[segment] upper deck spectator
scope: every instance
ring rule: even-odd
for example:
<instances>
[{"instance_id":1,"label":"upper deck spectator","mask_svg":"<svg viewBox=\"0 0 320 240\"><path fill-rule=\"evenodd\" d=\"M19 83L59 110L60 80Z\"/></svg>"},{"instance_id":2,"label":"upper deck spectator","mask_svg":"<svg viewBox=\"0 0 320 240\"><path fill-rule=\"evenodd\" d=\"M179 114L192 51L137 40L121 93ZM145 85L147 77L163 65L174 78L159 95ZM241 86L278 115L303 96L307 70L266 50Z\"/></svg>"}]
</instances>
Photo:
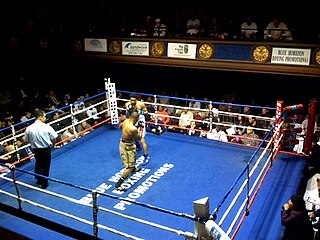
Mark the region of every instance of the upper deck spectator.
<instances>
[{"instance_id":1,"label":"upper deck spectator","mask_svg":"<svg viewBox=\"0 0 320 240\"><path fill-rule=\"evenodd\" d=\"M264 39L269 40L280 40L291 41L293 40L292 35L287 26L286 23L285 23L277 17L275 17L267 26L264 32Z\"/></svg>"},{"instance_id":2,"label":"upper deck spectator","mask_svg":"<svg viewBox=\"0 0 320 240\"><path fill-rule=\"evenodd\" d=\"M167 28L165 24L163 24L160 18L156 18L155 20L155 24L154 29L153 36L163 37L167 36L166 35Z\"/></svg>"},{"instance_id":3,"label":"upper deck spectator","mask_svg":"<svg viewBox=\"0 0 320 240\"><path fill-rule=\"evenodd\" d=\"M249 16L247 16L245 21L241 24L241 38L244 39L252 40L257 38L258 31L258 27L256 22L252 20L253 19Z\"/></svg>"},{"instance_id":4,"label":"upper deck spectator","mask_svg":"<svg viewBox=\"0 0 320 240\"><path fill-rule=\"evenodd\" d=\"M191 37L197 36L195 37L199 36L200 26L200 21L193 13L192 16L188 20L186 24L187 30L186 35L189 36L193 36Z\"/></svg>"}]
</instances>

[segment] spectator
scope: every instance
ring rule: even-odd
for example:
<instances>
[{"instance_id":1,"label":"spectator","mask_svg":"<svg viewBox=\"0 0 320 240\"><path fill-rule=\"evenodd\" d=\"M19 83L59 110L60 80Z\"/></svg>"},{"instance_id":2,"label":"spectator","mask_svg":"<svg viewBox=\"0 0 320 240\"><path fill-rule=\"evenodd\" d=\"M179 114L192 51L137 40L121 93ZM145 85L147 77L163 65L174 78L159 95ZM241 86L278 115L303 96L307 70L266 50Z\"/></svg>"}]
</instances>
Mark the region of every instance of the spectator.
<instances>
[{"instance_id":1,"label":"spectator","mask_svg":"<svg viewBox=\"0 0 320 240\"><path fill-rule=\"evenodd\" d=\"M268 24L264 32L264 39L267 40L279 40L292 41L293 39L291 33L288 29L287 25L282 21L278 18L276 17Z\"/></svg>"},{"instance_id":2,"label":"spectator","mask_svg":"<svg viewBox=\"0 0 320 240\"><path fill-rule=\"evenodd\" d=\"M147 123L147 131L149 131L155 133L160 134L166 131L167 131L167 126L170 122L170 118L168 113L164 108L163 106L158 106L158 110L154 112L156 113L152 115L150 121L153 123ZM149 105L151 105L150 103Z\"/></svg>"},{"instance_id":3,"label":"spectator","mask_svg":"<svg viewBox=\"0 0 320 240\"><path fill-rule=\"evenodd\" d=\"M198 37L199 35L200 25L200 21L194 14L193 12L191 18L187 21L186 26L187 30L186 35L190 37Z\"/></svg>"},{"instance_id":4,"label":"spectator","mask_svg":"<svg viewBox=\"0 0 320 240\"><path fill-rule=\"evenodd\" d=\"M217 18L216 17L212 17L211 20L209 27L209 36L214 39L220 39L221 35L221 27L219 23Z\"/></svg>"},{"instance_id":5,"label":"spectator","mask_svg":"<svg viewBox=\"0 0 320 240\"><path fill-rule=\"evenodd\" d=\"M151 119L150 120L147 124L146 127L146 131L158 134L158 135L162 134L162 133L167 131L167 127L166 127L161 119L155 115L151 115Z\"/></svg>"},{"instance_id":6,"label":"spectator","mask_svg":"<svg viewBox=\"0 0 320 240\"><path fill-rule=\"evenodd\" d=\"M249 116L248 119L248 126L255 128L261 128L261 126L259 122L257 121L256 117L252 116ZM260 137L258 138L262 138L264 133L262 130L255 130L255 133Z\"/></svg>"},{"instance_id":7,"label":"spectator","mask_svg":"<svg viewBox=\"0 0 320 240\"><path fill-rule=\"evenodd\" d=\"M247 16L245 21L242 23L241 28L241 38L244 39L248 40L252 40L257 38L258 31L258 27L256 22L252 20L253 19L249 16Z\"/></svg>"},{"instance_id":8,"label":"spectator","mask_svg":"<svg viewBox=\"0 0 320 240\"><path fill-rule=\"evenodd\" d=\"M25 112L21 115L20 121L23 122L29 120L31 117L31 113L27 111Z\"/></svg>"},{"instance_id":9,"label":"spectator","mask_svg":"<svg viewBox=\"0 0 320 240\"><path fill-rule=\"evenodd\" d=\"M147 109L148 113L145 117L147 122L148 121L151 121L151 116L153 115L150 115L156 112L156 110L154 104L151 102L145 102L146 109Z\"/></svg>"},{"instance_id":10,"label":"spectator","mask_svg":"<svg viewBox=\"0 0 320 240\"><path fill-rule=\"evenodd\" d=\"M317 178L314 180L313 176L312 179L313 180L316 181L316 185L317 187L311 190L309 190L305 191L303 198L306 203L306 208L308 211L312 211L320 209L320 178Z\"/></svg>"},{"instance_id":11,"label":"spectator","mask_svg":"<svg viewBox=\"0 0 320 240\"><path fill-rule=\"evenodd\" d=\"M302 129L302 133L301 134L306 136L307 134L308 123L308 119L309 115L307 115L309 114L305 115L305 117L301 124ZM318 122L317 117L314 124L314 132L316 132L318 127Z\"/></svg>"},{"instance_id":12,"label":"spectator","mask_svg":"<svg viewBox=\"0 0 320 240\"><path fill-rule=\"evenodd\" d=\"M162 104L168 104L166 105L170 104L170 100L168 96L167 95L166 91L164 90L163 89L161 95L158 99L159 103Z\"/></svg>"},{"instance_id":13,"label":"spectator","mask_svg":"<svg viewBox=\"0 0 320 240\"><path fill-rule=\"evenodd\" d=\"M246 127L243 126L247 126L245 121L245 117L242 115L238 115L235 121L235 123L237 126L235 128L235 133L238 135L242 135L246 133Z\"/></svg>"},{"instance_id":14,"label":"spectator","mask_svg":"<svg viewBox=\"0 0 320 240\"><path fill-rule=\"evenodd\" d=\"M81 110L85 107L85 104L83 100L83 97L79 96L78 98L77 96L75 103L74 101L73 106L74 112L77 112Z\"/></svg>"},{"instance_id":15,"label":"spectator","mask_svg":"<svg viewBox=\"0 0 320 240\"><path fill-rule=\"evenodd\" d=\"M79 136L82 136L88 133L89 133L89 132L92 128L90 124L86 121L82 121L81 123L76 126L76 130Z\"/></svg>"},{"instance_id":16,"label":"spectator","mask_svg":"<svg viewBox=\"0 0 320 240\"><path fill-rule=\"evenodd\" d=\"M68 128L61 134L60 138L63 143L63 144L67 144L69 142L73 140L77 137L77 133L72 126Z\"/></svg>"},{"instance_id":17,"label":"spectator","mask_svg":"<svg viewBox=\"0 0 320 240\"><path fill-rule=\"evenodd\" d=\"M98 123L101 119L100 115L99 117L98 115L98 111L96 107L95 106L91 106L93 105L92 102L88 102L88 108L86 112L87 117L91 117L90 118L88 121L90 125L94 125Z\"/></svg>"},{"instance_id":18,"label":"spectator","mask_svg":"<svg viewBox=\"0 0 320 240\"><path fill-rule=\"evenodd\" d=\"M52 119L48 120L51 122L54 122L49 124L53 127L53 129L58 132L60 131L58 130L60 130L66 126L65 121L66 120L58 121L58 120L60 117L60 113L61 112L57 111L52 114Z\"/></svg>"},{"instance_id":19,"label":"spectator","mask_svg":"<svg viewBox=\"0 0 320 240\"><path fill-rule=\"evenodd\" d=\"M168 113L164 108L163 106L158 106L158 110L156 112L158 119L159 119L165 124L169 124L170 120L169 114Z\"/></svg>"},{"instance_id":20,"label":"spectator","mask_svg":"<svg viewBox=\"0 0 320 240\"><path fill-rule=\"evenodd\" d=\"M199 34L200 37L207 38L209 37L210 21L209 16L207 15L203 15L201 20L199 21L201 22Z\"/></svg>"},{"instance_id":21,"label":"spectator","mask_svg":"<svg viewBox=\"0 0 320 240\"><path fill-rule=\"evenodd\" d=\"M15 147L13 144L3 143L1 144L0 145L0 156L7 154L9 154L3 157L0 157L0 162L3 163L15 163L15 166L18 167L22 165L24 163L20 162L18 165L17 162L18 160L26 158L29 154L27 152L27 148L24 148L16 151ZM16 140L16 148L19 148L26 144L24 140L24 136L21 137ZM30 150L31 151L29 147L28 150Z\"/></svg>"},{"instance_id":22,"label":"spectator","mask_svg":"<svg viewBox=\"0 0 320 240\"><path fill-rule=\"evenodd\" d=\"M145 17L145 22L142 26L141 32L143 36L151 37L153 36L154 28L154 23L152 17L149 15Z\"/></svg>"},{"instance_id":23,"label":"spectator","mask_svg":"<svg viewBox=\"0 0 320 240\"><path fill-rule=\"evenodd\" d=\"M228 142L227 134L226 133L222 128L221 126L216 126L212 131L207 133L206 137L209 139L211 139L219 141Z\"/></svg>"},{"instance_id":24,"label":"spectator","mask_svg":"<svg viewBox=\"0 0 320 240\"><path fill-rule=\"evenodd\" d=\"M189 128L186 132L187 135L191 136L195 136L200 137L201 133L200 129L201 131L201 128L194 122L196 121L191 121L190 126L190 130Z\"/></svg>"},{"instance_id":25,"label":"spectator","mask_svg":"<svg viewBox=\"0 0 320 240\"><path fill-rule=\"evenodd\" d=\"M281 240L313 240L314 230L313 232L312 224L309 218L305 205L305 203L302 196L298 194L293 194L290 198L288 202L283 205L281 213L281 223L284 228L283 235Z\"/></svg>"},{"instance_id":26,"label":"spectator","mask_svg":"<svg viewBox=\"0 0 320 240\"><path fill-rule=\"evenodd\" d=\"M260 142L258 139L259 139L259 136L254 132L253 128L249 127L246 128L246 132L247 133L243 134L243 138L242 139L243 143L248 146L258 146Z\"/></svg>"},{"instance_id":27,"label":"spectator","mask_svg":"<svg viewBox=\"0 0 320 240\"><path fill-rule=\"evenodd\" d=\"M260 113L258 113L258 116L261 117L267 118L271 118L271 115L268 109L266 108L262 108ZM260 124L262 128L270 128L271 126L271 120L267 119L259 119Z\"/></svg>"},{"instance_id":28,"label":"spectator","mask_svg":"<svg viewBox=\"0 0 320 240\"><path fill-rule=\"evenodd\" d=\"M304 197L304 198L307 197L306 201L307 210L311 210L311 212L309 214L309 218L311 219L312 223L312 225L315 230L314 240L319 240L320 238L319 231L320 227L320 223L319 219L320 215L320 210L319 206L320 198L320 178L317 178L316 180L317 184L317 188L311 191L309 191L309 193L306 197L306 193Z\"/></svg>"},{"instance_id":29,"label":"spectator","mask_svg":"<svg viewBox=\"0 0 320 240\"><path fill-rule=\"evenodd\" d=\"M239 26L238 28L236 24L235 26L234 20L231 18L229 18L226 23L222 25L222 34L220 36L221 39L235 39L239 38Z\"/></svg>"},{"instance_id":30,"label":"spectator","mask_svg":"<svg viewBox=\"0 0 320 240\"><path fill-rule=\"evenodd\" d=\"M310 173L310 175L318 173L320 173L320 145L319 141L317 137L316 137L312 140L312 144L309 152L308 153L304 153L307 159L307 162L308 170Z\"/></svg>"},{"instance_id":31,"label":"spectator","mask_svg":"<svg viewBox=\"0 0 320 240\"><path fill-rule=\"evenodd\" d=\"M283 131L283 136L281 146L281 150L287 151L289 152L293 152L293 150L296 144L296 134L294 130L291 126L290 123L285 123L284 125L283 123L283 128L282 133Z\"/></svg>"},{"instance_id":32,"label":"spectator","mask_svg":"<svg viewBox=\"0 0 320 240\"><path fill-rule=\"evenodd\" d=\"M183 133L185 133L185 128L189 128L190 126L190 124L194 117L193 113L185 107L182 111L180 115L180 117L178 125L179 127L178 132Z\"/></svg>"},{"instance_id":33,"label":"spectator","mask_svg":"<svg viewBox=\"0 0 320 240\"><path fill-rule=\"evenodd\" d=\"M177 13L176 13L173 21L171 22L173 23L170 28L170 36L173 37L180 37L184 36L186 31L185 28L186 28L183 20L181 14Z\"/></svg>"},{"instance_id":34,"label":"spectator","mask_svg":"<svg viewBox=\"0 0 320 240\"><path fill-rule=\"evenodd\" d=\"M4 143L0 143L0 163L13 163L14 161L11 155L11 154L4 156L2 156L9 153L9 151L7 149L9 145L5 146L5 144Z\"/></svg>"},{"instance_id":35,"label":"spectator","mask_svg":"<svg viewBox=\"0 0 320 240\"><path fill-rule=\"evenodd\" d=\"M189 102L189 108L193 108L192 111L194 111L195 114L198 110L196 110L201 108L201 103L198 101L196 99L193 95L191 98L192 101Z\"/></svg>"},{"instance_id":36,"label":"spectator","mask_svg":"<svg viewBox=\"0 0 320 240\"><path fill-rule=\"evenodd\" d=\"M214 122L220 122L218 109L213 107L212 103L210 103L206 105L207 112L204 113L202 119L203 121L201 125L201 129L208 131L212 130L213 121ZM206 133L204 132L200 135L203 137L207 136L206 135Z\"/></svg>"},{"instance_id":37,"label":"spectator","mask_svg":"<svg viewBox=\"0 0 320 240\"><path fill-rule=\"evenodd\" d=\"M153 36L160 37L165 37L166 35L167 28L165 24L162 23L160 18L156 18L155 20L155 24L154 29Z\"/></svg>"},{"instance_id":38,"label":"spectator","mask_svg":"<svg viewBox=\"0 0 320 240\"><path fill-rule=\"evenodd\" d=\"M53 90L50 90L48 93L50 105L52 106L51 110L52 110L56 109L60 107L60 102L58 98Z\"/></svg>"}]
</instances>

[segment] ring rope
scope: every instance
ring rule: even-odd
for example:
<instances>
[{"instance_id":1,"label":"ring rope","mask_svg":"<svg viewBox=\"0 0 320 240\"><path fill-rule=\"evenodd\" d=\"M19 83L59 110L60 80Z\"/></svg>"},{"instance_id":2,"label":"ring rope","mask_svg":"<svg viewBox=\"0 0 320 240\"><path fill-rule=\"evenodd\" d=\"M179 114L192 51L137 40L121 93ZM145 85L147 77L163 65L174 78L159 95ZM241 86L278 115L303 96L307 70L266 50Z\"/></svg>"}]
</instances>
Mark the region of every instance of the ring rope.
<instances>
[{"instance_id":1,"label":"ring rope","mask_svg":"<svg viewBox=\"0 0 320 240\"><path fill-rule=\"evenodd\" d=\"M269 146L270 146L272 142L270 141L267 145L263 152L251 170L248 178L246 178L246 179L238 192L239 193L238 197L239 196L241 192L240 191L241 188L243 189L248 181L255 171L260 163ZM252 196L251 195L256 186L264 171L270 162L270 160L272 156L272 154L269 154L268 158L266 159L265 163L254 182L251 187L248 196ZM234 218L226 233L229 235L239 216L241 212L245 205L246 201L243 201L243 202L237 213ZM222 221L221 219L220 223Z\"/></svg>"},{"instance_id":2,"label":"ring rope","mask_svg":"<svg viewBox=\"0 0 320 240\"><path fill-rule=\"evenodd\" d=\"M117 90L117 92L122 93L129 94L127 95L133 94L146 96L151 97L165 98L169 98L174 100L185 101L194 102L207 103L211 103L217 105L227 105L243 107L252 107L260 109L264 108L270 110L275 110L275 108L274 107L260 106L255 106L244 104L235 104L224 102L217 102L202 100L185 98L179 97L175 97L164 95L160 95L148 94L140 92L136 92L121 90ZM173 105L167 105L170 106L175 106ZM158 102L157 104L159 104Z\"/></svg>"},{"instance_id":3,"label":"ring rope","mask_svg":"<svg viewBox=\"0 0 320 240\"><path fill-rule=\"evenodd\" d=\"M127 198L124 198L105 193L99 192L99 194L113 199L122 200L131 203L141 206L143 206L147 208L161 212L167 213L174 216L187 218L187 219L195 221L201 221L201 220L194 216L186 213L182 213L176 212L162 208L158 207L148 204L140 202L135 200L131 200ZM23 172L35 176L39 176L46 179L56 182L66 185L83 190L91 193L93 189L91 189L78 185L64 181L59 180L51 177L48 177L38 174L22 169L16 168L14 168L15 170Z\"/></svg>"},{"instance_id":4,"label":"ring rope","mask_svg":"<svg viewBox=\"0 0 320 240\"><path fill-rule=\"evenodd\" d=\"M207 113L212 112L212 109L194 108L185 106L175 105L165 104L154 102L156 103L147 102L143 102L146 104L152 104L156 106L161 106L169 108L180 109L186 109L199 112L205 112ZM229 115L233 116L254 117L257 119L265 120L274 121L274 118L272 117L265 117L257 115L247 114L230 112L222 111L217 109L217 113L220 114ZM118 98L118 100L126 102L128 101L128 99L120 98ZM179 117L170 115L170 118L179 119ZM256 128L259 130L267 131L270 129ZM210 104L212 102L210 101L202 101L202 102ZM121 110L126 110L126 109L122 107L117 107ZM224 126L235 126L233 125L227 124ZM197 101L201 102L200 100ZM233 104L228 104L231 105ZM148 113L151 114L153 113Z\"/></svg>"},{"instance_id":5,"label":"ring rope","mask_svg":"<svg viewBox=\"0 0 320 240\"><path fill-rule=\"evenodd\" d=\"M93 226L95 224L92 222L87 220L76 216L71 214L66 213L61 211L32 201L24 198L20 198L20 200L36 207L44 209L54 213L59 214L63 216L68 217L70 218L86 224L89 225ZM98 227L104 230L106 230L112 233L114 233L130 239L137 240L142 240L142 239L116 230L112 228L107 227L100 224L98 224ZM2 193L8 196L15 198L18 198L15 195L4 191L0 189L0 193ZM43 190L47 192L49 191L45 190Z\"/></svg>"},{"instance_id":6,"label":"ring rope","mask_svg":"<svg viewBox=\"0 0 320 240\"><path fill-rule=\"evenodd\" d=\"M257 154L263 144L263 143L271 132L275 127L276 126L276 122L275 122L266 135L263 140L255 150L248 161L247 165L246 166L242 171L238 177L237 177L235 181L229 189L225 195L222 199L221 201L215 209L212 214L212 216L216 216L216 215L220 208L236 185L246 171L249 166L249 165L254 158ZM279 128L275 130L278 131L280 131L280 128Z\"/></svg>"},{"instance_id":7,"label":"ring rope","mask_svg":"<svg viewBox=\"0 0 320 240\"><path fill-rule=\"evenodd\" d=\"M217 208L216 207L212 215L212 216L216 216L217 213L222 204L227 198L231 192L234 188L234 187L243 175L249 168L250 165L249 165L253 160L256 154L257 154L261 147L263 143L271 132L275 125L274 123L274 125L270 130L263 140L256 149L254 153L251 156L246 166L237 178L234 183L229 190L222 200L219 204ZM220 226L224 220L234 204L236 200L237 199L233 199L227 210L223 216L219 223ZM254 170L251 170L251 174L247 177L241 188L239 190L236 196L238 197L240 194L245 185L245 183L249 181L250 177L252 174ZM269 142L261 155L265 153L268 149L272 141L269 141ZM271 137L274 138L275 134ZM260 161L261 158L257 160L258 161ZM273 153L269 154L272 155L272 154Z\"/></svg>"},{"instance_id":8,"label":"ring rope","mask_svg":"<svg viewBox=\"0 0 320 240\"><path fill-rule=\"evenodd\" d=\"M235 127L246 128L249 126L242 126L234 124L217 122L213 122L202 120L193 119L192 121L200 123L209 123L220 126L229 127ZM261 131L267 132L270 130L268 129L252 127L251 128L251 129ZM171 119L174 119L179 120L180 118L179 116L175 116L169 115L170 120ZM154 113L149 113L150 115L159 116L163 116L168 117L167 115L163 115ZM178 106L176 106L182 109L189 109L191 110L195 108L191 108ZM263 117L263 119L272 120L273 120L273 118L269 118ZM118 108L121 110L126 110L123 108ZM240 115L242 115L244 114L234 114L238 116ZM245 115L243 115L246 116L247 117L252 115ZM168 126L172 126L170 125L165 125ZM257 115L256 118L258 119ZM159 105L160 107L160 104Z\"/></svg>"},{"instance_id":9,"label":"ring rope","mask_svg":"<svg viewBox=\"0 0 320 240\"><path fill-rule=\"evenodd\" d=\"M233 199L231 203L228 207L221 219L218 225L221 226L226 217L229 213L231 209L234 205L241 193L245 186L248 182L250 177L251 177L253 173L256 169L260 162L263 156L266 152L267 151L269 146L271 145L271 140L267 145L267 146L264 150L260 157L258 159L253 167L250 172L249 176L245 179L243 183L239 189L237 193ZM249 163L252 158L251 157L248 163L249 165ZM268 163L267 160L266 163Z\"/></svg>"},{"instance_id":10,"label":"ring rope","mask_svg":"<svg viewBox=\"0 0 320 240\"><path fill-rule=\"evenodd\" d=\"M156 223L153 223L149 221L134 217L130 216L120 213L107 209L103 207L99 207L100 210L116 215L124 218L138 222L144 224L160 229L174 233L182 236L196 238L196 236L192 233L174 229L169 227L164 226Z\"/></svg>"},{"instance_id":11,"label":"ring rope","mask_svg":"<svg viewBox=\"0 0 320 240\"><path fill-rule=\"evenodd\" d=\"M154 210L158 211L172 215L179 217L183 217L188 219L191 220L204 223L204 221L203 220L191 215L184 213L175 212L170 210L165 209L153 206L154 205L147 204L133 200L128 199L126 198L118 197L113 195L100 192L99 191L99 195L101 195L114 199L116 199L132 203L141 206ZM22 169L14 168L16 170L33 175L38 176L40 176L49 180L53 181L70 186L76 188L90 192L92 192L92 190L88 188L87 188L67 182L56 179L49 177L47 177L27 171ZM20 184L45 193L52 193L45 190L39 189L36 187L17 181ZM65 201L66 200L73 201L71 202L78 203L77 200L71 200L71 198L66 197ZM9 181L13 181L12 179L1 176L1 178L3 178ZM52 194L54 196L61 197L64 195L57 195L53 193ZM180 234L181 234L182 230L181 232L180 230L175 233ZM190 233L186 233L187 236L190 236ZM92 205L88 205L86 206L90 206Z\"/></svg>"},{"instance_id":12,"label":"ring rope","mask_svg":"<svg viewBox=\"0 0 320 240\"><path fill-rule=\"evenodd\" d=\"M174 233L181 236L189 237L197 237L192 233L180 230L178 230L165 226L148 221L129 216L98 206L97 207L97 208L108 213L126 218L131 220L151 226L157 228ZM25 183L20 181L16 181L16 183L21 185L47 194L53 196L78 204L85 206L90 207L94 209L96 205L82 202L76 199L63 195L52 192L44 189L40 189L31 185ZM28 202L24 199L20 197L9 193L7 194L3 191L1 190L0 192L15 198L18 200L26 202ZM8 178L0 174L0 178L14 183L14 179ZM95 226L101 228L102 225L97 224L90 222L90 225ZM99 192L100 196L105 194ZM122 198L122 200L127 200L124 198ZM93 192L97 192L94 189ZM51 210L49 210L54 212L56 211ZM84 222L87 223L89 222Z\"/></svg>"},{"instance_id":13,"label":"ring rope","mask_svg":"<svg viewBox=\"0 0 320 240\"><path fill-rule=\"evenodd\" d=\"M252 198L250 200L248 206L249 209L255 198L256 197L259 190L260 189L263 182L267 175L267 174L272 166L272 155L268 156L271 158L271 164L268 165L266 170L263 175L259 184L254 193ZM244 212L240 220L239 221L237 226L232 236L232 238L233 240L238 231L246 215ZM276 145L279 144L280 141L282 137L281 135L280 139L276 140L279 141L273 147L272 152L278 151L277 150Z\"/></svg>"},{"instance_id":14,"label":"ring rope","mask_svg":"<svg viewBox=\"0 0 320 240\"><path fill-rule=\"evenodd\" d=\"M230 234L231 230L233 229L234 225L238 219L240 213L244 207L245 203L247 203L247 208L246 213L249 208L250 207L253 200L249 201L249 198L253 191L265 168L267 167L271 157L273 156L273 152L277 150L277 149L276 145L280 142L283 135L283 133L281 136L276 142L273 146L269 155L263 167L254 183L249 191L247 195L247 199L244 200L236 215L236 217L234 218L232 223L227 231L227 234ZM237 199L245 186L246 182L248 182L253 173L257 167L263 156L273 141L273 140L277 134L281 129L277 124L277 120L270 129L270 130L263 140L264 142L273 129L275 129L275 131L269 142L253 168L236 195ZM221 226L228 213L229 213L232 207L236 201L235 197L229 206L227 210L221 219L219 223L219 226ZM248 162L249 164L253 159L262 145L262 142L261 142ZM217 216L216 215L218 208L216 208L213 216ZM233 188L231 188L228 193L227 195L230 195L229 194ZM269 165L268 169L270 169L272 162ZM266 170L265 175L268 171L270 170ZM241 175L244 174L244 170L241 174ZM281 119L282 115L278 118ZM225 200L227 196L226 195L224 200ZM249 165L246 166L249 168ZM260 181L263 181L264 177L263 179ZM240 179L240 177L237 178ZM258 189L255 190L258 191ZM282 121L281 124L283 123Z\"/></svg>"}]
</instances>

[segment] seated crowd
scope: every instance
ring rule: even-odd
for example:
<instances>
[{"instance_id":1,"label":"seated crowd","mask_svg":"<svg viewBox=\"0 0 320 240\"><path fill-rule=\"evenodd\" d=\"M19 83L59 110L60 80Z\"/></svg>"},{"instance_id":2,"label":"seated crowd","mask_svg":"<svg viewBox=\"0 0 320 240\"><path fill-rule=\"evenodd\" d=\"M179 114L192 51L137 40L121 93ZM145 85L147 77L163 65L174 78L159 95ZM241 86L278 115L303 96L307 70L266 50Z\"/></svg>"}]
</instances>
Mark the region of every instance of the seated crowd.
<instances>
[{"instance_id":1,"label":"seated crowd","mask_svg":"<svg viewBox=\"0 0 320 240\"><path fill-rule=\"evenodd\" d=\"M147 121L147 131L157 134L162 134L169 130L178 133L227 142L237 143L255 147L259 145L262 140L274 121L274 112L270 113L269 108L265 107L256 108L250 105L238 105L232 97L228 100L217 103L210 102L207 97L200 101L194 97L188 98L180 98L176 92L172 98L165 95L159 95L156 105L153 97L146 97L145 102L140 95L139 100L144 102L148 110L149 114L146 119ZM7 108L3 111L0 131L2 146L1 155L8 153L8 149L15 149L11 140L3 144L8 137L12 136L12 130L10 126L17 124L15 131L20 132L29 125L35 109L42 108L48 113L48 121L59 134L59 140L62 144L66 144L74 139L82 136L94 129L95 125L108 118L107 103L103 101L103 97L92 99L89 94L71 99L69 93L58 98L52 89L39 99L20 99L21 111L15 115L11 113L10 105L6 105ZM282 128L283 138L281 146L281 150L301 153L299 139L306 135L306 126L307 116L302 117L295 114L291 118L291 123L285 123ZM123 98L122 93L118 93L118 106L120 117L122 113L123 102L119 100ZM0 161L8 163L12 161L9 153ZM72 118L66 116L71 116L69 111L73 111ZM20 157L26 154L21 152ZM166 94L164 90L161 94Z\"/></svg>"},{"instance_id":2,"label":"seated crowd","mask_svg":"<svg viewBox=\"0 0 320 240\"><path fill-rule=\"evenodd\" d=\"M155 7L146 2L139 4L139 9L135 10L136 4L130 1L125 1L122 8L117 8L118 4L103 3L98 2L87 5L84 9L78 8L55 8L53 4L32 6L38 11L26 11L29 15L19 19L21 16L15 14L16 20L21 24L12 24L2 32L8 35L3 38L11 48L59 48L64 50L71 46L76 47L84 38L127 37L133 36L154 37L190 37L226 40L256 40L318 42L320 38L318 28L309 27L311 21L309 15L296 17L296 15L271 16L267 9L257 13L244 11L239 11L238 7L232 9L228 8L229 14L221 14L218 4L222 10L225 6L223 2L219 3L210 1L205 3L189 4L185 2L166 1L161 8ZM68 12L68 16L72 15L72 18L64 18L64 22L58 17L61 10L65 14L64 10ZM282 10L277 13L290 12L285 5Z\"/></svg>"},{"instance_id":3,"label":"seated crowd","mask_svg":"<svg viewBox=\"0 0 320 240\"><path fill-rule=\"evenodd\" d=\"M23 140L23 133L27 126L32 123L35 110L42 109L47 113L47 121L55 130L59 134L54 147L59 147L68 143L79 137L83 136L94 129L101 121L105 120L109 117L106 102L104 96L100 97L99 94L90 97L90 93L77 97L73 101L69 94L60 97L55 94L53 90L48 90L43 96L29 97L24 93L25 97L17 100L12 99L9 104L0 105L3 112L1 112L0 127L0 163L9 164L18 162L20 166L20 160L27 161L26 157L30 155L31 149L22 147L25 143ZM18 108L14 106L18 103Z\"/></svg>"},{"instance_id":4,"label":"seated crowd","mask_svg":"<svg viewBox=\"0 0 320 240\"><path fill-rule=\"evenodd\" d=\"M140 95L139 99L145 103L149 113L147 120L147 131L154 133L161 134L167 131L171 131L188 135L228 142L242 144L257 147L265 137L267 142L272 134L266 135L271 127L274 123L274 116L275 112L270 112L268 107L257 107L249 105L239 105L235 104L233 99L229 100L231 104L222 101L214 107L205 97L203 101L196 100L194 96L189 99L178 99L165 97L160 94L155 105L154 99L147 96L145 102ZM284 151L301 153L299 138L305 136L306 132L301 130L301 125L305 124L301 116L297 117L297 113L291 113L294 115L289 119L297 119L291 122L283 124L281 130L283 136L280 147Z\"/></svg>"}]
</instances>

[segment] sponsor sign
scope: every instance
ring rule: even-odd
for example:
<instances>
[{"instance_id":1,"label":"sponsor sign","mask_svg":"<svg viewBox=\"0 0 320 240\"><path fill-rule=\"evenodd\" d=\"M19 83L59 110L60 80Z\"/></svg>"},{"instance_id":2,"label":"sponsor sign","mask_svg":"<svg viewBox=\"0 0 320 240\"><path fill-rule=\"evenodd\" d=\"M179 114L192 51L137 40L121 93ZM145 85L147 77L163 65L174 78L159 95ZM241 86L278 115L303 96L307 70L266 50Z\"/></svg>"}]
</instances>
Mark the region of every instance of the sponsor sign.
<instances>
[{"instance_id":1,"label":"sponsor sign","mask_svg":"<svg viewBox=\"0 0 320 240\"><path fill-rule=\"evenodd\" d=\"M100 39L90 38L86 38L84 39L85 51L107 52L107 39Z\"/></svg>"},{"instance_id":2,"label":"sponsor sign","mask_svg":"<svg viewBox=\"0 0 320 240\"><path fill-rule=\"evenodd\" d=\"M134 55L145 56L149 56L149 43L147 42L122 42L122 54L125 55Z\"/></svg>"},{"instance_id":3,"label":"sponsor sign","mask_svg":"<svg viewBox=\"0 0 320 240\"><path fill-rule=\"evenodd\" d=\"M168 57L181 58L191 59L195 59L196 58L196 54L197 46L196 44L176 43L168 43Z\"/></svg>"},{"instance_id":4,"label":"sponsor sign","mask_svg":"<svg viewBox=\"0 0 320 240\"><path fill-rule=\"evenodd\" d=\"M282 64L304 65L309 65L310 61L311 49L307 49L287 48L273 48L272 50L271 63Z\"/></svg>"}]
</instances>

